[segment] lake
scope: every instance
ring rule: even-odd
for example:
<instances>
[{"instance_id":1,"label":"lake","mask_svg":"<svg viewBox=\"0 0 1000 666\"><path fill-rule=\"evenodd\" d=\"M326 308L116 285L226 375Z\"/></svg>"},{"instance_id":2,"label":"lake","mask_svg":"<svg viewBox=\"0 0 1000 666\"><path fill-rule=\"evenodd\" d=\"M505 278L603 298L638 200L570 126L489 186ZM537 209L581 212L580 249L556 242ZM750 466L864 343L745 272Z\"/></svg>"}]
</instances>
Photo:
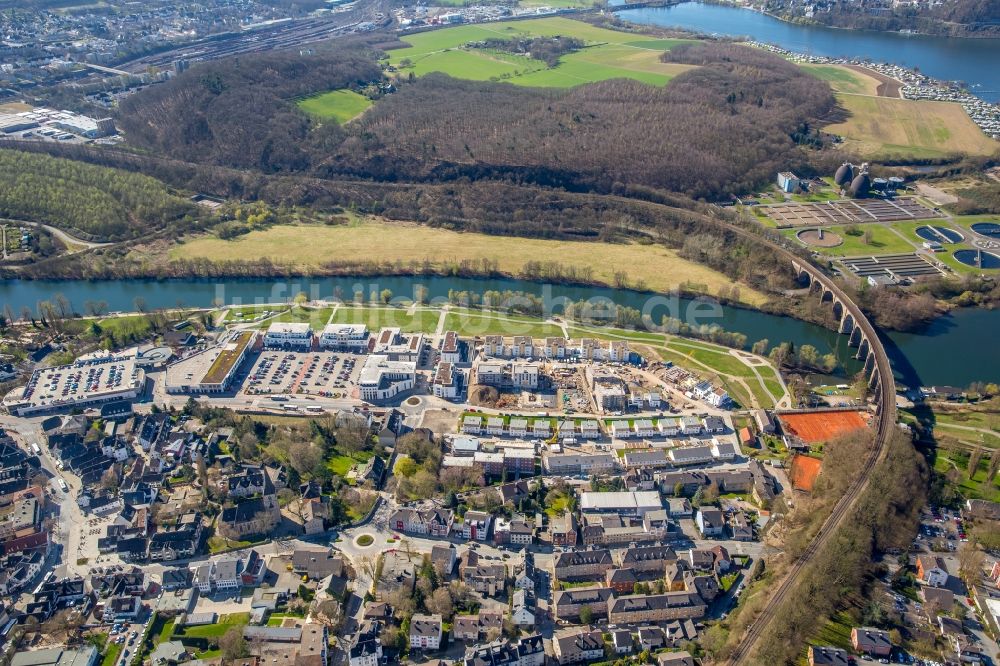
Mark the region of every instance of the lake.
<instances>
[{"instance_id":1,"label":"lake","mask_svg":"<svg viewBox=\"0 0 1000 666\"><path fill-rule=\"evenodd\" d=\"M771 43L796 52L821 56L863 58L915 68L932 77L945 80L967 82L971 92L988 101L1000 102L1000 39L964 39L837 29L788 23L759 12L735 7L687 2L669 7L635 9L618 12L620 18L637 23L668 27L677 27L713 34L750 37L758 41Z\"/></svg>"},{"instance_id":2,"label":"lake","mask_svg":"<svg viewBox=\"0 0 1000 666\"><path fill-rule=\"evenodd\" d=\"M416 285L427 287L429 299L446 299L450 290L482 293L487 290L520 291L541 296L551 314L559 314L566 300L604 299L641 310L657 322L667 315L746 334L750 343L766 337L773 345L783 341L813 345L823 354L834 352L849 371L856 371L858 366L844 336L799 320L736 307L707 307L704 302L607 288L541 284L513 279L482 279L420 276L416 277L353 278L302 278L285 281L249 279L209 280L188 279L164 280L67 281L0 281L0 304L10 305L17 317L25 305L35 311L38 302L62 293L80 313L88 300L106 302L110 311L133 311L136 296L142 298L149 308L286 302L302 291L312 299L350 300L357 290L366 295L388 288L396 298L413 298ZM899 381L908 386L943 384L964 386L973 381L1000 380L1000 355L997 351L996 331L1000 330L1000 310L969 310L940 318L921 334L891 333L883 337Z\"/></svg>"}]
</instances>

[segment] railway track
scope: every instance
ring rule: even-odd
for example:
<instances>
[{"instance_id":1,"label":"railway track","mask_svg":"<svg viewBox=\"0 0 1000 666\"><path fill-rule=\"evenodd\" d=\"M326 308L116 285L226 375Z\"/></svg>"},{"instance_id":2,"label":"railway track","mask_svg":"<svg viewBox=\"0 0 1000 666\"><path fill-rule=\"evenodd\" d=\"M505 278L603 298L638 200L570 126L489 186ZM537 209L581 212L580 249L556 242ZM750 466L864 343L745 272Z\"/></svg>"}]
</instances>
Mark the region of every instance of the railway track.
<instances>
[{"instance_id":1,"label":"railway track","mask_svg":"<svg viewBox=\"0 0 1000 666\"><path fill-rule=\"evenodd\" d=\"M783 601L794 589L802 572L833 536L846 518L850 516L856 500L869 484L872 471L885 455L888 443L896 424L895 385L888 357L874 327L863 314L858 306L827 276L809 264L807 270L811 276L834 294L851 314L857 325L861 327L875 356L875 367L879 376L879 400L876 429L873 445L857 478L835 505L830 515L824 522L817 536L802 555L792 566L788 573L768 600L764 610L752 623L738 646L726 662L732 666L751 663L750 658L765 629L777 618L778 611ZM803 260L779 246L764 240L782 255L796 260L800 264L806 264ZM750 233L733 226L734 231L746 236Z\"/></svg>"}]
</instances>

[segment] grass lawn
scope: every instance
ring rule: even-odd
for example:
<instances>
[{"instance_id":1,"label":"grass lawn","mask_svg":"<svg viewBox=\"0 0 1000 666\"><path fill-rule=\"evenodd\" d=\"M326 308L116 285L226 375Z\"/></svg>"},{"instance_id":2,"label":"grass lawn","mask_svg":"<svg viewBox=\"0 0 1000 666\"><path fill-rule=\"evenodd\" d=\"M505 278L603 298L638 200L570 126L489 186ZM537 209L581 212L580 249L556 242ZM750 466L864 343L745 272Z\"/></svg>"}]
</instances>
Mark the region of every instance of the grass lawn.
<instances>
[{"instance_id":1,"label":"grass lawn","mask_svg":"<svg viewBox=\"0 0 1000 666\"><path fill-rule=\"evenodd\" d=\"M870 158L930 158L962 153L973 155L987 155L996 152L1000 144L986 136L957 103L837 94L838 101L851 115L845 122L827 126L823 130L844 136L846 149Z\"/></svg>"},{"instance_id":2,"label":"grass lawn","mask_svg":"<svg viewBox=\"0 0 1000 666\"><path fill-rule=\"evenodd\" d=\"M774 369L768 365L764 367L757 367L758 371L761 375L765 385L770 393L776 398L779 398L784 395L785 391L777 377Z\"/></svg>"},{"instance_id":3,"label":"grass lawn","mask_svg":"<svg viewBox=\"0 0 1000 666\"><path fill-rule=\"evenodd\" d=\"M734 356L724 351L717 351L709 347L705 347L687 340L673 339L667 343L667 347L687 357L692 358L710 367L720 373L733 376L752 378L756 381L751 368Z\"/></svg>"},{"instance_id":4,"label":"grass lawn","mask_svg":"<svg viewBox=\"0 0 1000 666\"><path fill-rule=\"evenodd\" d=\"M373 453L369 451L361 451L353 456L341 455L331 457L326 464L327 468L334 474L344 477L355 464L367 462L372 457Z\"/></svg>"},{"instance_id":5,"label":"grass lawn","mask_svg":"<svg viewBox=\"0 0 1000 666\"><path fill-rule=\"evenodd\" d=\"M248 624L250 619L250 613L234 613L227 615L221 615L215 624L193 626L184 628L177 633L178 636L190 638L216 638L220 637L235 626L244 626Z\"/></svg>"},{"instance_id":6,"label":"grass lawn","mask_svg":"<svg viewBox=\"0 0 1000 666\"><path fill-rule=\"evenodd\" d=\"M826 248L809 246L811 250L817 251L830 256L844 257L849 256L864 256L915 252L915 247L885 225L875 223L856 225L861 235L849 235L846 230L848 226L838 226L826 227L826 230L837 234L844 240L840 246ZM867 230L871 232L872 240L870 244L864 243L864 234ZM791 229L781 232L788 237L794 238L797 230Z\"/></svg>"},{"instance_id":7,"label":"grass lawn","mask_svg":"<svg viewBox=\"0 0 1000 666\"><path fill-rule=\"evenodd\" d=\"M806 642L810 645L827 645L849 650L851 629L855 624L848 614L842 612L836 614L824 624L817 635Z\"/></svg>"},{"instance_id":8,"label":"grass lawn","mask_svg":"<svg viewBox=\"0 0 1000 666\"><path fill-rule=\"evenodd\" d=\"M563 337L562 329L558 326L551 324L546 324L537 319L533 320L514 316L509 316L497 313L468 310L459 312L450 312L446 315L445 324L445 330L454 330L463 336L486 335L529 335L536 338L551 337Z\"/></svg>"},{"instance_id":9,"label":"grass lawn","mask_svg":"<svg viewBox=\"0 0 1000 666\"><path fill-rule=\"evenodd\" d=\"M405 332L433 332L436 328L439 316L439 310L425 309L417 310L412 314L403 308L372 306L363 306L349 305L338 308L334 315L332 323L343 323L366 324L370 330L376 331L384 327L399 327Z\"/></svg>"},{"instance_id":10,"label":"grass lawn","mask_svg":"<svg viewBox=\"0 0 1000 666\"><path fill-rule=\"evenodd\" d=\"M312 268L329 261L351 261L369 255L372 247L380 247L380 258L388 264L402 263L420 265L427 261L439 269L448 269L464 260L489 260L497 262L500 271L518 277L528 262L557 262L565 266L588 270L594 282L615 285L615 271L624 271L631 285L662 293L690 284L703 285L708 294L717 294L720 288L732 285L728 277L705 266L679 257L676 251L656 245L624 244L520 238L458 232L412 224L387 223L369 220L341 226L279 225L226 240L207 235L190 240L170 250L170 258L205 258L213 260L250 260L265 257L281 262L292 262L302 269ZM741 299L756 306L767 299L763 294L741 285Z\"/></svg>"},{"instance_id":11,"label":"grass lawn","mask_svg":"<svg viewBox=\"0 0 1000 666\"><path fill-rule=\"evenodd\" d=\"M114 666L117 662L123 649L122 645L116 643L112 643L107 646L101 661L101 666Z\"/></svg>"},{"instance_id":12,"label":"grass lawn","mask_svg":"<svg viewBox=\"0 0 1000 666\"><path fill-rule=\"evenodd\" d=\"M259 327L265 328L276 322L307 322L315 329L322 329L328 321L332 312L332 307L313 308L297 306L293 306L288 310L278 315L261 322Z\"/></svg>"},{"instance_id":13,"label":"grass lawn","mask_svg":"<svg viewBox=\"0 0 1000 666\"><path fill-rule=\"evenodd\" d=\"M825 65L803 64L801 67L808 73L829 83L835 92L864 95L876 95L879 82L874 78L841 65Z\"/></svg>"},{"instance_id":14,"label":"grass lawn","mask_svg":"<svg viewBox=\"0 0 1000 666\"><path fill-rule=\"evenodd\" d=\"M988 451L981 461L974 476L970 479L967 472L969 456L967 452L948 448L946 443L940 441L936 454L934 465L935 470L941 473L946 473L950 470L954 469L958 471L958 487L963 497L967 499L982 499L994 502L1000 501L1000 474L991 482L986 481L986 475L988 468Z\"/></svg>"},{"instance_id":15,"label":"grass lawn","mask_svg":"<svg viewBox=\"0 0 1000 666\"><path fill-rule=\"evenodd\" d=\"M304 99L298 102L299 108L311 115L326 119L332 119L341 124L348 122L361 114L372 105L372 101L363 95L347 89L343 89L325 93Z\"/></svg>"},{"instance_id":16,"label":"grass lawn","mask_svg":"<svg viewBox=\"0 0 1000 666\"><path fill-rule=\"evenodd\" d=\"M251 546L253 542L247 541L228 540L218 535L213 535L208 540L208 545L210 554L214 554L223 551L247 547Z\"/></svg>"},{"instance_id":17,"label":"grass lawn","mask_svg":"<svg viewBox=\"0 0 1000 666\"><path fill-rule=\"evenodd\" d=\"M592 327L583 327L570 324L567 328L572 338L583 338L587 337L605 340L613 340L624 339L649 344L665 344L665 335L660 333L614 328Z\"/></svg>"},{"instance_id":18,"label":"grass lawn","mask_svg":"<svg viewBox=\"0 0 1000 666\"><path fill-rule=\"evenodd\" d=\"M228 323L247 323L252 321L261 316L271 316L276 313L289 309L287 305L270 305L268 306L242 306L229 308L227 312L225 322Z\"/></svg>"},{"instance_id":19,"label":"grass lawn","mask_svg":"<svg viewBox=\"0 0 1000 666\"><path fill-rule=\"evenodd\" d=\"M690 66L659 62L659 54L684 40L647 39L637 40L636 35L602 28L562 17L481 25L460 26L405 36L401 39L411 46L389 52L392 62L397 65L406 58L413 64L403 72L412 71L418 76L432 72L443 72L456 77L477 80L503 80L520 85L544 87L568 87L613 78L630 78L654 85L663 85ZM480 49L464 48L466 43L493 38L509 38L525 36L553 36L557 35L576 37L587 43L586 47L562 57L556 67L548 68L538 60ZM541 2L552 6L577 6L584 4L575 0L557 0L556 4Z\"/></svg>"},{"instance_id":20,"label":"grass lawn","mask_svg":"<svg viewBox=\"0 0 1000 666\"><path fill-rule=\"evenodd\" d=\"M545 512L549 517L554 518L564 514L568 507L568 498L564 496L560 495L552 499L546 498L547 507L546 507Z\"/></svg>"},{"instance_id":21,"label":"grass lawn","mask_svg":"<svg viewBox=\"0 0 1000 666\"><path fill-rule=\"evenodd\" d=\"M116 338L121 339L128 336L143 337L147 336L151 330L151 326L149 318L145 315L129 315L118 317L110 317L102 319L97 322L103 332L113 334Z\"/></svg>"}]
</instances>

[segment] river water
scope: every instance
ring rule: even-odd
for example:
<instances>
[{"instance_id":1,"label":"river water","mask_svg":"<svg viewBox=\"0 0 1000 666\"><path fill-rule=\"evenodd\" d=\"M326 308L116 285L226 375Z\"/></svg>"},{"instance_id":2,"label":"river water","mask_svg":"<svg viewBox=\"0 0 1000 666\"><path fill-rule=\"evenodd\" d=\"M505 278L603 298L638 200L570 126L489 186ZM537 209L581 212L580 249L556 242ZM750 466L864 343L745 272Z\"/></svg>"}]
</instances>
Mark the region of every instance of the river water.
<instances>
[{"instance_id":1,"label":"river water","mask_svg":"<svg viewBox=\"0 0 1000 666\"><path fill-rule=\"evenodd\" d=\"M748 36L756 40L774 44L796 52L821 56L862 58L915 68L935 78L968 83L972 93L994 103L1000 100L1000 39L964 39L836 29L788 23L756 11L734 7L691 2L670 7L636 9L619 12L619 16L628 21L667 27L679 27L711 34L734 36Z\"/></svg>"},{"instance_id":2,"label":"river water","mask_svg":"<svg viewBox=\"0 0 1000 666\"><path fill-rule=\"evenodd\" d=\"M482 293L488 290L525 292L542 296L548 313L559 315L566 300L604 299L641 310L657 323L666 315L705 325L717 324L727 330L745 333L750 343L766 337L773 345L783 341L814 345L822 354L834 352L849 372L858 369L845 338L823 328L794 319L741 308L709 306L702 302L606 288L543 284L509 279L423 277L343 278L304 278L285 281L246 279L208 280L0 281L0 304L10 305L17 317L25 306L35 310L39 302L60 294L68 298L76 311L84 312L86 301L106 301L109 311L134 311L137 296L150 308L286 302L302 291L312 299L349 300L360 290L365 296L388 288L396 298L413 298L416 285L427 287L429 299L446 299L450 290ZM1000 328L1000 311L967 310L937 320L922 334L888 334L884 339L899 380L907 386L952 384L962 386L977 380L1000 380L1000 354L997 350L997 333Z\"/></svg>"}]
</instances>

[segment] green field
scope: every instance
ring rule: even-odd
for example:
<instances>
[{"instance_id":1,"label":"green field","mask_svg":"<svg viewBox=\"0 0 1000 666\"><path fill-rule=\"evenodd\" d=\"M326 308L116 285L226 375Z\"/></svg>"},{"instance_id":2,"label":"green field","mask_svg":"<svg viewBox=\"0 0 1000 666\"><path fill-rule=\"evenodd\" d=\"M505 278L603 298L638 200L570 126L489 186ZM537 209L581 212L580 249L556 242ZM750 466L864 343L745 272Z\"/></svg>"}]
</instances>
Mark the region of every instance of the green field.
<instances>
[{"instance_id":1,"label":"green field","mask_svg":"<svg viewBox=\"0 0 1000 666\"><path fill-rule=\"evenodd\" d=\"M369 451L361 451L353 456L341 455L333 456L326 461L326 466L333 474L344 477L355 464L367 462L372 457L373 453Z\"/></svg>"},{"instance_id":2,"label":"green field","mask_svg":"<svg viewBox=\"0 0 1000 666\"><path fill-rule=\"evenodd\" d=\"M551 337L564 337L562 330L559 326L544 323L538 320L487 312L464 311L462 312L450 312L446 315L445 324L445 330L454 330L463 336L486 335L529 335L536 338Z\"/></svg>"},{"instance_id":3,"label":"green field","mask_svg":"<svg viewBox=\"0 0 1000 666\"><path fill-rule=\"evenodd\" d=\"M411 46L390 52L391 62L398 67L404 59L410 63L401 70L419 76L433 72L442 72L458 78L474 80L502 80L521 85L541 87L567 87L615 78L630 78L653 85L664 85L674 76L686 70L689 66L659 62L660 53L685 40L655 39L637 40L636 35L602 28L565 18L546 18L523 21L461 26L404 36L402 40ZM586 47L563 56L556 67L549 68L542 62L527 57L467 47L467 43L491 39L520 37L525 36L573 36L586 42Z\"/></svg>"},{"instance_id":4,"label":"green field","mask_svg":"<svg viewBox=\"0 0 1000 666\"><path fill-rule=\"evenodd\" d=\"M439 310L417 310L411 314L407 309L390 307L360 307L351 305L338 308L333 317L332 323L366 324L370 330L375 331L385 327L399 327L405 332L433 332L436 328L439 317Z\"/></svg>"},{"instance_id":5,"label":"green field","mask_svg":"<svg viewBox=\"0 0 1000 666\"><path fill-rule=\"evenodd\" d=\"M238 626L244 626L248 624L250 619L250 613L235 613L227 615L221 615L216 624L200 625L185 627L173 634L182 638L219 638L232 628Z\"/></svg>"},{"instance_id":6,"label":"green field","mask_svg":"<svg viewBox=\"0 0 1000 666\"><path fill-rule=\"evenodd\" d=\"M326 119L332 119L341 124L348 122L361 114L372 105L372 101L366 97L353 91L344 89L325 93L301 100L298 104L299 108L311 115Z\"/></svg>"},{"instance_id":7,"label":"green field","mask_svg":"<svg viewBox=\"0 0 1000 666\"><path fill-rule=\"evenodd\" d=\"M846 226L837 226L825 227L825 230L838 234L844 241L841 245L828 248L809 246L810 249L834 257L863 256L886 254L909 253L915 250L915 246L885 225L874 223L856 225L861 234L857 235L848 235ZM798 229L789 229L781 232L787 237L794 239ZM864 242L864 235L865 231L870 231L872 236L870 245Z\"/></svg>"},{"instance_id":8,"label":"green field","mask_svg":"<svg viewBox=\"0 0 1000 666\"><path fill-rule=\"evenodd\" d=\"M838 102L850 115L845 122L827 126L823 130L845 136L844 148L870 158L928 158L943 157L961 153L973 155L990 155L1000 148L1000 143L988 138L957 103L844 94L837 94Z\"/></svg>"},{"instance_id":9,"label":"green field","mask_svg":"<svg viewBox=\"0 0 1000 666\"><path fill-rule=\"evenodd\" d=\"M808 73L829 83L836 92L866 95L876 95L879 82L875 79L841 65L819 65L808 64L800 66L808 72Z\"/></svg>"}]
</instances>

